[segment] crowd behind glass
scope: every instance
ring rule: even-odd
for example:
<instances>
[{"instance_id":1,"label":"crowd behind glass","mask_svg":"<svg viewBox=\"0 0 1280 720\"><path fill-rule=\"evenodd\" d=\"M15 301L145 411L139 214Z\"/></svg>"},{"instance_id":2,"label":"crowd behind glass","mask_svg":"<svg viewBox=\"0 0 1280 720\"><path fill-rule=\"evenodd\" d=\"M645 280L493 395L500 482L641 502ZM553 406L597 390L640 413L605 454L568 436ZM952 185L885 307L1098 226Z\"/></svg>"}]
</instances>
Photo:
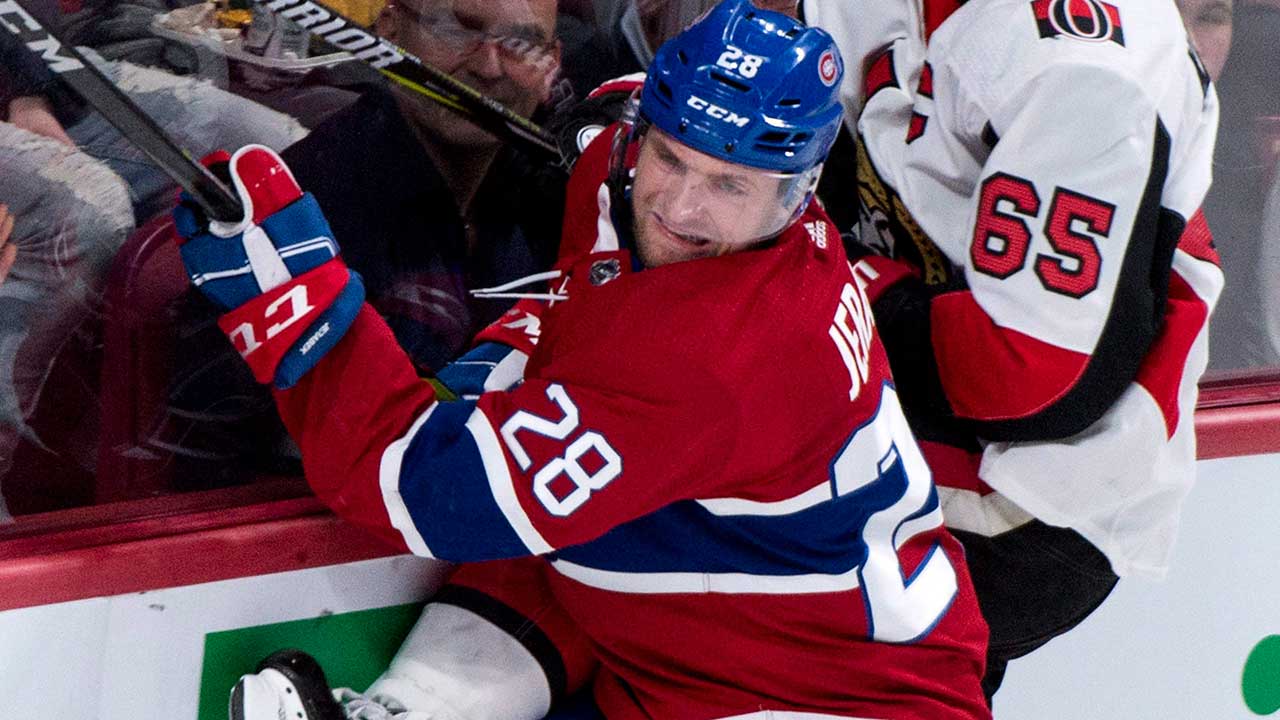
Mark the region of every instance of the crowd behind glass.
<instances>
[{"instance_id":1,"label":"crowd behind glass","mask_svg":"<svg viewBox=\"0 0 1280 720\"><path fill-rule=\"evenodd\" d=\"M63 85L40 79L40 62L2 33L0 132L0 533L15 516L248 484L299 473L298 459L263 390L248 381L201 300L189 291L173 244L168 214L177 192L170 181ZM376 73L297 28L280 24L248 2L34 0L22 3L79 47L193 156L256 141L281 150L304 141L320 173L353 135L313 130L363 102L365 123L338 124L346 133L381 132L381 114L407 111L390 101L369 99L384 82ZM1273 69L1280 65L1280 0L1178 0L1184 19L1220 97L1222 111L1212 187L1204 209L1228 279L1211 326L1210 377L1264 373L1280 365L1280 97ZM554 258L556 175L503 154L479 168L458 167L427 149L454 201L424 233L456 234L457 250L421 258L400 249L370 263L386 267L384 302L406 324L393 327L404 344L423 343L421 353L407 347L426 372L462 350L475 327L502 310L450 290L496 281ZM494 53L500 100L546 124L579 102L599 82L646 66L656 41L680 29L710 4L704 0L560 0L554 38L532 26L499 38L439 14L419 0L331 0L328 4L407 47L418 47L443 69L476 51ZM399 186L329 201L364 206L395 202ZM470 220L492 212L515 214L497 228ZM414 22L420 35L396 35L396 19ZM522 243L522 256L504 241L541 234L549 238ZM521 187L522 199L506 206L509 187ZM442 109L441 128L456 127L455 119ZM477 243L493 249L477 258Z\"/></svg>"}]
</instances>

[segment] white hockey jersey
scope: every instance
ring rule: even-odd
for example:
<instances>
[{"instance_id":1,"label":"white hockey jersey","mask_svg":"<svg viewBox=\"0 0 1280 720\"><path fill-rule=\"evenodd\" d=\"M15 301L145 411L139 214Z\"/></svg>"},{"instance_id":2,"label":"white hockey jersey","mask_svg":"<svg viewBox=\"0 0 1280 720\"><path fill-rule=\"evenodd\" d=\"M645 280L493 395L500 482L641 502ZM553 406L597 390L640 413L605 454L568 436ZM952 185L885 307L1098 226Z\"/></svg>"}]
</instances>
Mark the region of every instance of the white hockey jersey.
<instances>
[{"instance_id":1,"label":"white hockey jersey","mask_svg":"<svg viewBox=\"0 0 1280 720\"><path fill-rule=\"evenodd\" d=\"M942 389L942 413L976 433L981 462L938 453L935 468L949 526L991 535L1020 525L1033 515L1048 523L1074 527L1107 554L1116 573L1160 576L1167 566L1182 500L1194 480L1196 384L1207 362L1207 319L1224 281L1199 207L1208 189L1218 110L1214 90L1193 52L1173 2L1145 0L804 0L805 19L835 35L848 67L842 94L857 147L862 244L913 263L932 293L920 330L932 352L910 376L894 365L902 388L913 382Z\"/></svg>"}]
</instances>

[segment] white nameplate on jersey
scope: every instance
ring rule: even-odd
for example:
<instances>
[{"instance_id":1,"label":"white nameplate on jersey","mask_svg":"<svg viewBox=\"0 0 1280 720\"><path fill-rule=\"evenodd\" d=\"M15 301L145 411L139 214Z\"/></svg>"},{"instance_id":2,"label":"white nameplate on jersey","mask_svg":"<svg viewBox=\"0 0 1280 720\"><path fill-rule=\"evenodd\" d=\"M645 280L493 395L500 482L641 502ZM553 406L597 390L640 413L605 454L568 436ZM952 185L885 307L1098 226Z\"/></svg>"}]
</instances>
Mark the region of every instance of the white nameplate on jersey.
<instances>
[{"instance_id":1,"label":"white nameplate on jersey","mask_svg":"<svg viewBox=\"0 0 1280 720\"><path fill-rule=\"evenodd\" d=\"M849 391L850 402L856 399L869 376L869 355L874 329L874 320L866 290L869 283L879 277L878 273L867 264L861 262L850 267L855 281L844 285L829 333L850 375L851 387Z\"/></svg>"}]
</instances>

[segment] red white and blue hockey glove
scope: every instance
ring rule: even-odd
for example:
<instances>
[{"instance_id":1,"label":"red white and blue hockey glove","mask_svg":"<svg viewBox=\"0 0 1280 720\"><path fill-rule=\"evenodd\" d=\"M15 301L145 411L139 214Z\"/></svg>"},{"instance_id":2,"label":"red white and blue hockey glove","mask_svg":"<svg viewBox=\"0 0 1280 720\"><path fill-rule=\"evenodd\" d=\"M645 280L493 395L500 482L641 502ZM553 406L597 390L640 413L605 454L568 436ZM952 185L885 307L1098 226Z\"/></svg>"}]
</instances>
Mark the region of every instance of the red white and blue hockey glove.
<instances>
[{"instance_id":1,"label":"red white and blue hockey glove","mask_svg":"<svg viewBox=\"0 0 1280 720\"><path fill-rule=\"evenodd\" d=\"M329 226L313 196L302 192L289 169L275 152L261 145L248 145L229 157L224 151L204 159L207 165L223 163L245 209L245 217L237 223L209 222L187 197L174 211L176 228L185 241L179 248L192 283L221 308L228 311L218 323L250 366L257 380L283 389L293 386L347 331L363 304L364 289L359 275L345 267Z\"/></svg>"}]
</instances>

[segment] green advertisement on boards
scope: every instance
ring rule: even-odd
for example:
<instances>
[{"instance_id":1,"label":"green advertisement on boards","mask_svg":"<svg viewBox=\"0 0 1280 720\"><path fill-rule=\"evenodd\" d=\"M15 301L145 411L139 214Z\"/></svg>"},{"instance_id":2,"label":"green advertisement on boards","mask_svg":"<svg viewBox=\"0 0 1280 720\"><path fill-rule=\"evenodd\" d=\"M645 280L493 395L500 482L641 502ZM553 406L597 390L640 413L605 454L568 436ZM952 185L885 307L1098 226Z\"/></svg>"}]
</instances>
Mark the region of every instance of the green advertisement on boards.
<instances>
[{"instance_id":1,"label":"green advertisement on boards","mask_svg":"<svg viewBox=\"0 0 1280 720\"><path fill-rule=\"evenodd\" d=\"M229 693L241 675L251 672L262 658L281 648L297 648L312 654L323 668L332 687L350 687L362 690L374 681L387 666L422 611L423 602L367 610L323 615L318 617L209 633L205 637L197 720L226 720Z\"/></svg>"}]
</instances>

